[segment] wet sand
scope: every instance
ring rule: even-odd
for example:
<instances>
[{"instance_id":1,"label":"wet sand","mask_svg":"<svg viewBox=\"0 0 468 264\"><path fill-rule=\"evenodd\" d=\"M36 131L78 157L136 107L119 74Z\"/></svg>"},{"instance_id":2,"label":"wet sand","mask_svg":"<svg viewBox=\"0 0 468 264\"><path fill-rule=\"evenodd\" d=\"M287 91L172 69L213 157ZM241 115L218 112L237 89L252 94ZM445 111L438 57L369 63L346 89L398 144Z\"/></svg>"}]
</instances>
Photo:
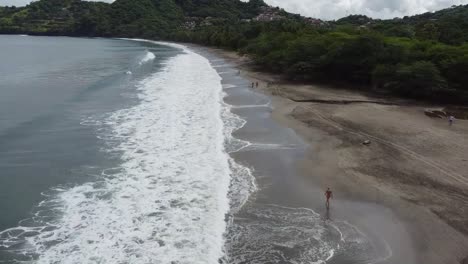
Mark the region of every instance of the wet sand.
<instances>
[{"instance_id":1,"label":"wet sand","mask_svg":"<svg viewBox=\"0 0 468 264\"><path fill-rule=\"evenodd\" d=\"M449 250L441 246L437 252L426 246L437 246L436 242L421 243L419 235L425 234L424 226L418 229L412 218L404 218L404 210L396 211L388 201L399 200L395 197L385 197L376 187L362 179L349 177L341 166L338 151L342 141L318 126L305 125L303 121L290 117L296 107L291 101L282 97L270 95L273 90L267 87L267 83L273 84L272 80L263 79L240 64L242 60L224 52L206 48L192 47L198 52L209 59L220 75L226 94L225 102L233 106L232 112L248 122L233 134L236 138L250 142L249 146L230 154L240 163L252 169L258 190L252 194L246 204L238 211L232 212L231 224L227 236L228 263L398 263L456 263L457 256L446 254L456 252L454 248ZM422 216L424 212L412 213L415 218L430 219L428 227L443 226L443 234L459 234L440 220L435 224L429 216ZM330 211L325 209L323 192L328 185L336 192ZM466 236L454 236L459 244L466 243ZM408 217L414 209L395 201L405 209ZM259 88L251 88L251 81L259 81ZM464 251L458 243L458 253Z\"/></svg>"},{"instance_id":2,"label":"wet sand","mask_svg":"<svg viewBox=\"0 0 468 264\"><path fill-rule=\"evenodd\" d=\"M203 49L224 59L237 69L241 70L240 75L252 82L260 82L256 91L270 96L273 105L272 116L279 125L291 128L307 143L304 155L295 156L294 166L287 175L275 176L277 171L272 170L270 176L283 179L276 196L272 194L269 199L292 200L299 203L294 205L313 209L326 217L326 211L323 206L323 191L328 185L336 192L330 212L332 220L349 222L367 235L379 249L380 253L388 251L387 260L373 263L462 263L468 254L468 121L457 120L453 127L449 127L446 120L427 117L424 113L425 108L440 108L441 106L415 104L410 102L375 97L342 89L286 83L277 76L259 72L252 68L249 59L230 52L213 49ZM330 259L327 263L369 263L364 261L352 262L347 254ZM294 199L283 199L286 193L282 185L288 185ZM370 145L361 144L367 140L371 141Z\"/></svg>"}]
</instances>

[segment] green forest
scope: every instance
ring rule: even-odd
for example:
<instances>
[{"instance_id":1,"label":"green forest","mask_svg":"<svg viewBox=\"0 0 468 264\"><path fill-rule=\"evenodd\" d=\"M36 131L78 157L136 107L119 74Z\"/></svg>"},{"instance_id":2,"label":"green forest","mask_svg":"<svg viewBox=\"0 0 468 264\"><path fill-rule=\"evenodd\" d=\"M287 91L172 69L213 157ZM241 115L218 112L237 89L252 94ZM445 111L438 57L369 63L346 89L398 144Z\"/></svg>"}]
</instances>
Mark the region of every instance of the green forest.
<instances>
[{"instance_id":1,"label":"green forest","mask_svg":"<svg viewBox=\"0 0 468 264\"><path fill-rule=\"evenodd\" d=\"M359 15L353 15L334 21L323 21L310 19L268 6L261 0L245 2L233 0L118 0L111 4L73 0L41 0L24 7L0 7L0 34L58 35L98 37L133 37L195 43L233 50L250 55L263 70L281 74L292 80L304 82L332 82L353 84L352 87L410 98L458 103L468 103L468 6L454 6L445 10L408 17L385 20L378 20Z\"/></svg>"}]
</instances>

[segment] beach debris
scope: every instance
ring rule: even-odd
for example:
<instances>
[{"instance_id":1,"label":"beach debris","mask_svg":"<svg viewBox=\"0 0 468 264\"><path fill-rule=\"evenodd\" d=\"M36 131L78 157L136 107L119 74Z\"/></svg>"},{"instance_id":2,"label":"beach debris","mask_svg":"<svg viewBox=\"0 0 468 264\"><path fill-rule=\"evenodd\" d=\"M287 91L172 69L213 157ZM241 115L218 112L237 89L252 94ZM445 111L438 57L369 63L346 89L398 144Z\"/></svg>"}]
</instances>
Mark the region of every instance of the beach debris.
<instances>
[{"instance_id":1,"label":"beach debris","mask_svg":"<svg viewBox=\"0 0 468 264\"><path fill-rule=\"evenodd\" d=\"M446 118L447 114L447 113L441 110L437 109L427 109L424 111L426 116L433 118Z\"/></svg>"},{"instance_id":2,"label":"beach debris","mask_svg":"<svg viewBox=\"0 0 468 264\"><path fill-rule=\"evenodd\" d=\"M364 140L362 144L367 146L371 144L371 141L369 140L365 140L365 142Z\"/></svg>"},{"instance_id":3,"label":"beach debris","mask_svg":"<svg viewBox=\"0 0 468 264\"><path fill-rule=\"evenodd\" d=\"M458 106L451 106L449 107L443 109L443 110L446 114L447 112L447 116L452 116L457 119L460 120L468 120L468 107Z\"/></svg>"}]
</instances>

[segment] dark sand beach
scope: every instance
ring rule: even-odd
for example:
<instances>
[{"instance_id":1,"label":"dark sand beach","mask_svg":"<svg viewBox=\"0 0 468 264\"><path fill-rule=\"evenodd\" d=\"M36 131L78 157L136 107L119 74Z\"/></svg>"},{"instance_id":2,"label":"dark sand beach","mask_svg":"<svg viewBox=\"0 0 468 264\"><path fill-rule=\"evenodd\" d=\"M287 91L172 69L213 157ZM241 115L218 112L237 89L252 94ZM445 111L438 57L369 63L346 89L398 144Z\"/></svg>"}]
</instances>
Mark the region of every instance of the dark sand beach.
<instances>
[{"instance_id":1,"label":"dark sand beach","mask_svg":"<svg viewBox=\"0 0 468 264\"><path fill-rule=\"evenodd\" d=\"M264 263L276 261L283 263L323 263L411 263L462 263L468 255L468 136L468 121L459 120L450 128L445 119L428 117L423 112L428 108L438 108L442 106L416 104L371 96L342 89L287 83L277 76L259 72L252 68L249 59L230 52L206 48L192 47L198 52L209 59L222 78L227 95L225 102L234 106L232 111L248 122L234 134L237 138L254 143L244 149L232 154L235 160L253 169L258 190L252 194L244 207L233 215L233 223L228 234L228 254L234 263ZM329 211L325 210L323 192L327 187L331 187L335 198ZM251 82L259 82L259 87L252 89ZM368 139L371 145L361 144Z\"/></svg>"}]
</instances>

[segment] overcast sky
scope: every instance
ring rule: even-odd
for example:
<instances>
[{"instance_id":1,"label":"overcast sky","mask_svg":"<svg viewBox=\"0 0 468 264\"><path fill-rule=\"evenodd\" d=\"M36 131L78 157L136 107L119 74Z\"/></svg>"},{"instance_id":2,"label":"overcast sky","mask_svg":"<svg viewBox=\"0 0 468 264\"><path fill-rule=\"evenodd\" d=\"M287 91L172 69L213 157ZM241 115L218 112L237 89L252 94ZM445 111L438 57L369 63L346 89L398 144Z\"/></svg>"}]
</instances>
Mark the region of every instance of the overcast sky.
<instances>
[{"instance_id":1,"label":"overcast sky","mask_svg":"<svg viewBox=\"0 0 468 264\"><path fill-rule=\"evenodd\" d=\"M352 14L362 14L377 18L390 18L423 13L429 11L434 11L449 7L453 5L468 4L468 0L263 0L269 4L281 7L291 12L322 19L337 19ZM15 5L19 6L24 5L30 2L29 0L0 0L0 5ZM111 3L111 0L106 1Z\"/></svg>"}]
</instances>

